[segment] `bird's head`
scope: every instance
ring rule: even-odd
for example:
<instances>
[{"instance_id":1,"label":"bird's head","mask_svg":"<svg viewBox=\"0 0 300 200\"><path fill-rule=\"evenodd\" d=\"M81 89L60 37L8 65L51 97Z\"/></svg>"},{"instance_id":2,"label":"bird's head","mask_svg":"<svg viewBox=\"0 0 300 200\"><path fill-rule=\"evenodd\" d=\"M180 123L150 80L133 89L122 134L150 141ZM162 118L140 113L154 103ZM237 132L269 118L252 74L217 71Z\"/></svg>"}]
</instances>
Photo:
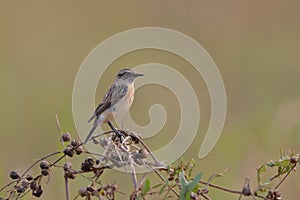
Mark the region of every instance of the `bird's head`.
<instances>
[{"instance_id":1,"label":"bird's head","mask_svg":"<svg viewBox=\"0 0 300 200\"><path fill-rule=\"evenodd\" d=\"M138 73L131 69L121 69L118 73L116 77L117 80L120 80L128 82L133 82L136 77L143 76L143 74Z\"/></svg>"}]
</instances>

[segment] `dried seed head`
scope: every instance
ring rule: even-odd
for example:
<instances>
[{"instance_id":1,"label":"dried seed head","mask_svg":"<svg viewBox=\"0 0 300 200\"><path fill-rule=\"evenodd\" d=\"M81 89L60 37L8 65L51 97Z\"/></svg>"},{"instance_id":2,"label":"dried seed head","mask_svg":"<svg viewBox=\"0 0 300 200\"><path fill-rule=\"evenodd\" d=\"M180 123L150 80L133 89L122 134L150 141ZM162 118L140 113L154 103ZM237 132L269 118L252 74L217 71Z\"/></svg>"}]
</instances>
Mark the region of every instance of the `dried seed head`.
<instances>
[{"instance_id":1,"label":"dried seed head","mask_svg":"<svg viewBox=\"0 0 300 200\"><path fill-rule=\"evenodd\" d=\"M72 146L75 147L79 145L80 145L80 141L76 139L74 140L72 140L71 143Z\"/></svg>"},{"instance_id":2,"label":"dried seed head","mask_svg":"<svg viewBox=\"0 0 300 200\"><path fill-rule=\"evenodd\" d=\"M298 161L298 159L294 157L291 157L290 160L291 163L296 164Z\"/></svg>"},{"instance_id":3,"label":"dried seed head","mask_svg":"<svg viewBox=\"0 0 300 200\"><path fill-rule=\"evenodd\" d=\"M138 158L143 159L147 158L148 153L147 152L145 149L140 149L138 153Z\"/></svg>"},{"instance_id":4,"label":"dried seed head","mask_svg":"<svg viewBox=\"0 0 300 200\"><path fill-rule=\"evenodd\" d=\"M10 174L10 178L15 179L19 179L20 177L16 171L11 171Z\"/></svg>"},{"instance_id":5,"label":"dried seed head","mask_svg":"<svg viewBox=\"0 0 300 200\"><path fill-rule=\"evenodd\" d=\"M49 169L42 169L41 174L44 176L48 176L49 174Z\"/></svg>"},{"instance_id":6,"label":"dried seed head","mask_svg":"<svg viewBox=\"0 0 300 200\"><path fill-rule=\"evenodd\" d=\"M95 190L95 188L90 186L86 187L86 190L89 192L94 192Z\"/></svg>"},{"instance_id":7,"label":"dried seed head","mask_svg":"<svg viewBox=\"0 0 300 200\"><path fill-rule=\"evenodd\" d=\"M18 193L22 193L25 192L25 188L21 186L17 186L16 189L16 190Z\"/></svg>"},{"instance_id":8,"label":"dried seed head","mask_svg":"<svg viewBox=\"0 0 300 200\"><path fill-rule=\"evenodd\" d=\"M26 189L27 189L29 185L29 181L25 179L24 178L21 182L21 186Z\"/></svg>"},{"instance_id":9,"label":"dried seed head","mask_svg":"<svg viewBox=\"0 0 300 200\"><path fill-rule=\"evenodd\" d=\"M89 171L93 166L94 164L94 160L90 157L86 158L85 160L81 165L81 170L85 171Z\"/></svg>"},{"instance_id":10,"label":"dried seed head","mask_svg":"<svg viewBox=\"0 0 300 200\"><path fill-rule=\"evenodd\" d=\"M37 185L36 181L32 181L30 184L30 189L35 190L37 189Z\"/></svg>"},{"instance_id":11,"label":"dried seed head","mask_svg":"<svg viewBox=\"0 0 300 200\"><path fill-rule=\"evenodd\" d=\"M169 176L174 176L176 173L174 169L172 168L171 168L168 170Z\"/></svg>"},{"instance_id":12,"label":"dried seed head","mask_svg":"<svg viewBox=\"0 0 300 200\"><path fill-rule=\"evenodd\" d=\"M32 195L36 197L40 197L42 195L43 191L41 185L39 185L39 187L32 191Z\"/></svg>"},{"instance_id":13,"label":"dried seed head","mask_svg":"<svg viewBox=\"0 0 300 200\"><path fill-rule=\"evenodd\" d=\"M30 175L26 175L25 179L29 181L33 180L33 177Z\"/></svg>"},{"instance_id":14,"label":"dried seed head","mask_svg":"<svg viewBox=\"0 0 300 200\"><path fill-rule=\"evenodd\" d=\"M81 155L79 154L83 153L83 149L82 146L77 146L79 147L75 148L75 152L77 155Z\"/></svg>"},{"instance_id":15,"label":"dried seed head","mask_svg":"<svg viewBox=\"0 0 300 200\"><path fill-rule=\"evenodd\" d=\"M65 177L69 178L70 179L75 179L76 177L76 175L70 172L65 172Z\"/></svg>"},{"instance_id":16,"label":"dried seed head","mask_svg":"<svg viewBox=\"0 0 300 200\"><path fill-rule=\"evenodd\" d=\"M49 169L50 165L48 164L50 163L45 160L43 160L42 162L41 160L40 167L42 169Z\"/></svg>"},{"instance_id":17,"label":"dried seed head","mask_svg":"<svg viewBox=\"0 0 300 200\"><path fill-rule=\"evenodd\" d=\"M108 139L106 138L100 138L99 143L104 149L108 144Z\"/></svg>"},{"instance_id":18,"label":"dried seed head","mask_svg":"<svg viewBox=\"0 0 300 200\"><path fill-rule=\"evenodd\" d=\"M87 195L87 191L86 188L81 188L78 192L81 197L85 197Z\"/></svg>"},{"instance_id":19,"label":"dried seed head","mask_svg":"<svg viewBox=\"0 0 300 200\"><path fill-rule=\"evenodd\" d=\"M62 141L66 142L70 141L71 137L69 132L67 132L63 134L62 137Z\"/></svg>"},{"instance_id":20,"label":"dried seed head","mask_svg":"<svg viewBox=\"0 0 300 200\"><path fill-rule=\"evenodd\" d=\"M72 168L72 164L69 162L67 162L65 163L63 169L64 167L64 171L67 171L71 169Z\"/></svg>"},{"instance_id":21,"label":"dried seed head","mask_svg":"<svg viewBox=\"0 0 300 200\"><path fill-rule=\"evenodd\" d=\"M68 145L63 151L65 155L70 156L68 157L73 157L74 153L73 147L70 145Z\"/></svg>"}]
</instances>

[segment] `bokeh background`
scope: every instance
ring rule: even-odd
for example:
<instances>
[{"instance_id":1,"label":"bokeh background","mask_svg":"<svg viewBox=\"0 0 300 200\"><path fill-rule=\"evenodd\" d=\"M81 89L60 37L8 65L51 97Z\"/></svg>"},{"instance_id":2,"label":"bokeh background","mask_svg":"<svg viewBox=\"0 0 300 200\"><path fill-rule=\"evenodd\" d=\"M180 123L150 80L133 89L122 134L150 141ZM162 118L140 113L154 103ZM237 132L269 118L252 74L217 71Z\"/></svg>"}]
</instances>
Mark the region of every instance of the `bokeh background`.
<instances>
[{"instance_id":1,"label":"bokeh background","mask_svg":"<svg viewBox=\"0 0 300 200\"><path fill-rule=\"evenodd\" d=\"M272 0L261 1L255 0L214 2L210 1L124 1L112 2L96 0L86 1L71 0L61 1L29 1L2 1L0 6L1 34L0 86L1 90L0 107L0 132L1 136L0 155L0 185L9 181L8 174L10 170L23 171L34 159L60 148L54 114L59 113L63 130L71 132L74 137L78 137L72 117L72 89L77 70L88 53L99 43L112 35L132 28L150 26L170 28L186 34L198 41L210 54L218 66L223 77L227 93L228 109L225 126L219 141L211 153L201 161L197 155L210 118L210 106L209 95L204 82L189 63L177 56L169 53L155 50L144 50L126 54L112 63L99 83L96 102L100 101L106 89L110 85L117 70L126 66L134 66L149 62L157 62L169 65L183 74L190 80L198 96L201 108L201 118L199 134L189 149L184 155L184 159L195 158L197 165L196 171L202 171L205 179L216 172L223 172L225 168L229 168L224 177L213 181L218 184L237 189L241 189L245 177L249 176L255 188L256 168L265 161L278 158L280 149L300 151L300 62L299 58L300 46L300 2L296 0ZM142 125L149 122L147 110L153 103L161 103L167 109L168 117L166 125L158 136L145 140L154 151L168 142L176 130L180 114L175 96L165 88L153 85L144 87L137 91L135 100L131 113L136 122ZM58 170L53 172L42 199L64 199L62 172ZM297 173L288 179L285 185L281 188L285 199L297 199L300 186L300 177ZM104 176L103 182L118 180L120 191L128 192L132 189L130 175L119 172L111 172ZM232 199L237 197L211 189L210 196L214 199ZM72 183L72 196L86 182Z\"/></svg>"}]
</instances>

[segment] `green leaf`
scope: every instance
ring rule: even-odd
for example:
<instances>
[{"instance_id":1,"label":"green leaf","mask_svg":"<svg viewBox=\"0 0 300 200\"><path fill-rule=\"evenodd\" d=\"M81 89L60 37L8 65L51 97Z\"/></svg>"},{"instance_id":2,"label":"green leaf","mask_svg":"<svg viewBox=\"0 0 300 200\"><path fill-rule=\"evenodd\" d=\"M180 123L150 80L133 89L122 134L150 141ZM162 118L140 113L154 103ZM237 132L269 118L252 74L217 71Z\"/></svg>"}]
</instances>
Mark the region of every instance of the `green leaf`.
<instances>
[{"instance_id":1,"label":"green leaf","mask_svg":"<svg viewBox=\"0 0 300 200\"><path fill-rule=\"evenodd\" d=\"M158 184L152 187L152 189L155 189L161 186L163 184L161 183Z\"/></svg>"},{"instance_id":2,"label":"green leaf","mask_svg":"<svg viewBox=\"0 0 300 200\"><path fill-rule=\"evenodd\" d=\"M181 188L180 193L179 200L186 200L186 199L188 191L188 186L187 188L188 183L184 176L184 172L183 171L179 173L179 177ZM191 198L189 197L187 199L188 200Z\"/></svg>"},{"instance_id":3,"label":"green leaf","mask_svg":"<svg viewBox=\"0 0 300 200\"><path fill-rule=\"evenodd\" d=\"M148 179L146 179L144 185L143 189L142 190L142 195L146 195L148 191L149 193L150 189L150 180Z\"/></svg>"},{"instance_id":4,"label":"green leaf","mask_svg":"<svg viewBox=\"0 0 300 200\"><path fill-rule=\"evenodd\" d=\"M188 186L189 194L192 192L199 182L202 176L202 173L197 174L194 178L194 180L189 183Z\"/></svg>"},{"instance_id":5,"label":"green leaf","mask_svg":"<svg viewBox=\"0 0 300 200\"><path fill-rule=\"evenodd\" d=\"M182 200L190 200L190 195L191 193L198 184L202 176L202 173L197 174L191 182L189 182L185 179L184 174L184 172L180 172L179 176L181 187L180 195L179 199Z\"/></svg>"},{"instance_id":6,"label":"green leaf","mask_svg":"<svg viewBox=\"0 0 300 200\"><path fill-rule=\"evenodd\" d=\"M186 186L188 183L189 182L185 179L184 174L185 174L184 171L181 171L179 174L179 178L181 186Z\"/></svg>"}]
</instances>

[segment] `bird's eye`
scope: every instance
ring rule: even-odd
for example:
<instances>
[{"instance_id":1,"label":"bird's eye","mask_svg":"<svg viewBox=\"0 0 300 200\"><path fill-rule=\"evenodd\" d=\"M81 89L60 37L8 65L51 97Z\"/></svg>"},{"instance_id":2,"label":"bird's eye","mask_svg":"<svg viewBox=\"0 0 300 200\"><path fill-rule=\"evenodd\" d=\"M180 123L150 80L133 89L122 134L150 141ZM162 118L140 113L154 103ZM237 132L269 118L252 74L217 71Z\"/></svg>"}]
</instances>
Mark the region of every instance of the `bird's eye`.
<instances>
[{"instance_id":1,"label":"bird's eye","mask_svg":"<svg viewBox=\"0 0 300 200\"><path fill-rule=\"evenodd\" d=\"M118 74L118 77L122 77L126 72L122 72Z\"/></svg>"}]
</instances>

